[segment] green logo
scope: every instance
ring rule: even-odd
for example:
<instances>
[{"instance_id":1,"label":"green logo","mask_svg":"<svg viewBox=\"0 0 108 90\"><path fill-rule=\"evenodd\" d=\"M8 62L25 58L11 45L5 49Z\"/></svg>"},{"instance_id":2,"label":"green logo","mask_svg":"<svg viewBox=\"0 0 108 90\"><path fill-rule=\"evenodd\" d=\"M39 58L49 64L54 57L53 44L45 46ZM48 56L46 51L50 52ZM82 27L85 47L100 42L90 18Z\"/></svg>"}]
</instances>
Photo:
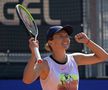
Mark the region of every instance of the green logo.
<instances>
[{"instance_id":1,"label":"green logo","mask_svg":"<svg viewBox=\"0 0 108 90\"><path fill-rule=\"evenodd\" d=\"M74 80L78 80L78 75L74 74L70 75L71 74L60 74L60 80L62 84L63 84L67 82L73 81Z\"/></svg>"}]
</instances>

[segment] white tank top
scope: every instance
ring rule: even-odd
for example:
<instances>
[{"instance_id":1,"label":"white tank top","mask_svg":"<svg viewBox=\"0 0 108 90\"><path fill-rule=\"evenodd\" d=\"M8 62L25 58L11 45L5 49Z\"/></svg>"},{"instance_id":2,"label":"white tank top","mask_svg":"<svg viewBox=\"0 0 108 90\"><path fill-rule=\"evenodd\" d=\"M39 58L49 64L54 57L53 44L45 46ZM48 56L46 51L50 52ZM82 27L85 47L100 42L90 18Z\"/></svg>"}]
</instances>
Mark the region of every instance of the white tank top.
<instances>
[{"instance_id":1,"label":"white tank top","mask_svg":"<svg viewBox=\"0 0 108 90\"><path fill-rule=\"evenodd\" d=\"M64 64L59 64L55 62L52 58L48 56L49 57L44 58L44 60L47 60L48 64L50 69L48 77L44 80L40 79L41 85L43 90L78 90L79 77L78 68L76 63L72 55L68 54L67 55L67 62Z\"/></svg>"}]
</instances>

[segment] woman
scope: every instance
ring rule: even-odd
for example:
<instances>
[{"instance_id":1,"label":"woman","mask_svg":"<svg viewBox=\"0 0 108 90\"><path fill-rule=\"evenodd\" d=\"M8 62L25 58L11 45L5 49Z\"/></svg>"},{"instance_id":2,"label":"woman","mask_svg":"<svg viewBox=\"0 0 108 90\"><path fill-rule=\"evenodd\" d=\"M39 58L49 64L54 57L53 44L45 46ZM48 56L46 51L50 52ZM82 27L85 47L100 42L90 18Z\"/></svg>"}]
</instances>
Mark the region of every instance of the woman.
<instances>
[{"instance_id":1,"label":"woman","mask_svg":"<svg viewBox=\"0 0 108 90\"><path fill-rule=\"evenodd\" d=\"M34 41L34 38L30 38L29 43L29 45L32 55L24 71L23 82L27 84L29 84L36 80L39 76L42 87L43 90L78 90L79 75L78 72L78 65L84 65L95 64L106 60L107 58L108 60L108 53L98 45L88 38L86 34L82 32L76 35L75 36L75 40L79 43L85 44L93 53L89 54L77 53L67 54L66 51L69 47L70 43L70 39L69 37L73 30L71 26L64 26L66 27L58 26L52 26L54 27L50 27L46 37L47 37L46 49L51 52L51 55L43 59L44 61L40 64L36 63L34 51L34 47L39 47L39 43L38 41ZM34 68L35 64L36 66L34 70Z\"/></svg>"}]
</instances>

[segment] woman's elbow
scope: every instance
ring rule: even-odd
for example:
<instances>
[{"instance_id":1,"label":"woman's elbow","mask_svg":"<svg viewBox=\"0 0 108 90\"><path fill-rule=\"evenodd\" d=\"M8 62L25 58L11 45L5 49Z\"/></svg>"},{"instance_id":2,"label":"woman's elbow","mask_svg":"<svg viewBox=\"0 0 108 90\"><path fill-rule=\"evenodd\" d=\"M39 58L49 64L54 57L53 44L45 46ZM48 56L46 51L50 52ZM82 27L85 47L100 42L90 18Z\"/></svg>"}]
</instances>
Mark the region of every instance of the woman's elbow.
<instances>
[{"instance_id":1,"label":"woman's elbow","mask_svg":"<svg viewBox=\"0 0 108 90\"><path fill-rule=\"evenodd\" d=\"M104 60L108 60L108 53L105 54L105 56L104 54L102 59Z\"/></svg>"},{"instance_id":2,"label":"woman's elbow","mask_svg":"<svg viewBox=\"0 0 108 90\"><path fill-rule=\"evenodd\" d=\"M22 79L23 83L27 84L31 84L33 82L31 80L25 79L24 78Z\"/></svg>"}]
</instances>

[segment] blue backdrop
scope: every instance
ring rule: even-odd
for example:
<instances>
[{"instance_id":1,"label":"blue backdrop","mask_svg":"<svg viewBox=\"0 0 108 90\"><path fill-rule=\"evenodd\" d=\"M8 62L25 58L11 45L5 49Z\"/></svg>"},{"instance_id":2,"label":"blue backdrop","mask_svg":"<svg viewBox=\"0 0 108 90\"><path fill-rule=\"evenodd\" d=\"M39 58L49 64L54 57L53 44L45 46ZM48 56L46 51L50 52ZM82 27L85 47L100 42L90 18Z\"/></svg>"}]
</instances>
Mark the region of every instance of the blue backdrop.
<instances>
[{"instance_id":1,"label":"blue backdrop","mask_svg":"<svg viewBox=\"0 0 108 90\"><path fill-rule=\"evenodd\" d=\"M37 81L29 85L24 84L21 80L0 80L0 90L42 90L40 84L40 83L41 82ZM108 80L80 80L79 86L79 90L108 90Z\"/></svg>"}]
</instances>

